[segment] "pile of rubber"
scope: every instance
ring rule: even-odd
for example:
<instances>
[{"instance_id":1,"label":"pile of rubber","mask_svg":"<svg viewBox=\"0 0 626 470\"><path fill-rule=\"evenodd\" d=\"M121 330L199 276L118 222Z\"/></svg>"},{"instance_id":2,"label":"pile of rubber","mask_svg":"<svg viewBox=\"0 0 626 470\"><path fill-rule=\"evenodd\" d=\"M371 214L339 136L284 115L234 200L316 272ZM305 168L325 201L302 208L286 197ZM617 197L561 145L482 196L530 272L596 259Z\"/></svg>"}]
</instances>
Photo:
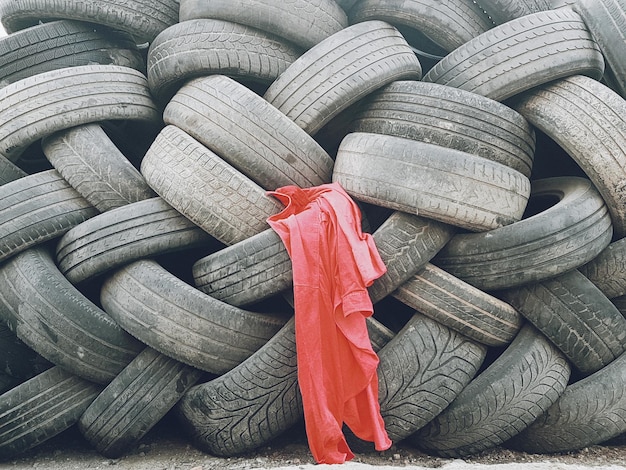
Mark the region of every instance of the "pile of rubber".
<instances>
[{"instance_id":1,"label":"pile of rubber","mask_svg":"<svg viewBox=\"0 0 626 470\"><path fill-rule=\"evenodd\" d=\"M265 220L283 207L265 192L290 183L305 187L338 181L362 208L364 229L372 233L388 271L369 288L376 312L367 325L379 358L380 406L391 439L442 456L466 456L500 445L529 452L563 452L605 442L626 432L626 208L626 0L549 1L545 0L89 0L0 0L0 20L8 33L0 42L0 459L11 458L74 426L103 456L118 457L131 449L161 418L172 416L193 445L213 455L228 456L249 452L302 423L302 404L298 389L289 256ZM354 450L371 450L351 435Z\"/></svg>"}]
</instances>

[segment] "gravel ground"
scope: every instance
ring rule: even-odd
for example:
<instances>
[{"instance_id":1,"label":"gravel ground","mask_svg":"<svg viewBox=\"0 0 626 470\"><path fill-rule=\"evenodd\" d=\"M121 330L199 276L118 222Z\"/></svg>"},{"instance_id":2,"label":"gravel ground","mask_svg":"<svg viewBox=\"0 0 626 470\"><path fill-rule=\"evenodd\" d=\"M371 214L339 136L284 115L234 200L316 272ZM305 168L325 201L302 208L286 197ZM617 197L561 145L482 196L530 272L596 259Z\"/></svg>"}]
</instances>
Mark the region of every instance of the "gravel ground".
<instances>
[{"instance_id":1,"label":"gravel ground","mask_svg":"<svg viewBox=\"0 0 626 470\"><path fill-rule=\"evenodd\" d=\"M89 443L84 440L76 428L72 428L42 444L19 458L0 461L0 468L19 470L37 468L49 470L89 469L100 470L185 470L242 469L309 470L331 467L327 465L316 465L309 452L303 430L298 428L251 454L229 458L218 458L202 452L192 446L186 436L182 435L173 420L165 418L135 447L119 459L109 459L97 453ZM401 443L382 453L360 453L349 463L331 466L348 470L370 470L376 468L385 468L391 470L402 468L417 470L436 468L451 470L609 470L626 469L626 442L616 441L612 445L594 446L567 454L541 455L523 453L500 447L463 460L441 458L425 454L407 445Z\"/></svg>"}]
</instances>

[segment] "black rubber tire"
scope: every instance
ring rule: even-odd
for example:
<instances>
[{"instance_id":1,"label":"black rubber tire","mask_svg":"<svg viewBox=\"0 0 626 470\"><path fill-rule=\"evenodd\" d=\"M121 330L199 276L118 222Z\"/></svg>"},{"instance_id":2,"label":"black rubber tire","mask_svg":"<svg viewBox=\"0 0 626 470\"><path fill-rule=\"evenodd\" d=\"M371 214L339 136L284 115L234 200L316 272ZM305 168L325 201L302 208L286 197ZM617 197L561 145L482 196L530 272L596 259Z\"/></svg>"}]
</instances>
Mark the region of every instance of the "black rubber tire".
<instances>
[{"instance_id":1,"label":"black rubber tire","mask_svg":"<svg viewBox=\"0 0 626 470\"><path fill-rule=\"evenodd\" d=\"M502 24L520 17L538 12L553 9L550 0L478 0L476 3L485 11L496 25Z\"/></svg>"},{"instance_id":2,"label":"black rubber tire","mask_svg":"<svg viewBox=\"0 0 626 470\"><path fill-rule=\"evenodd\" d=\"M288 320L283 316L246 311L219 301L190 286L170 273L154 261L142 260L125 266L109 276L102 286L100 299L104 309L120 326L152 348L170 357L199 369L216 374L222 374L240 364L268 341ZM153 286L159 286L157 293Z\"/></svg>"},{"instance_id":3,"label":"black rubber tire","mask_svg":"<svg viewBox=\"0 0 626 470\"><path fill-rule=\"evenodd\" d=\"M119 207L101 214L67 232L58 242L56 248L56 260L60 270L70 282L77 284L94 278L108 271L142 258L179 251L184 249L208 245L213 241L210 236L174 209L161 198L156 197Z\"/></svg>"},{"instance_id":4,"label":"black rubber tire","mask_svg":"<svg viewBox=\"0 0 626 470\"><path fill-rule=\"evenodd\" d=\"M133 202L156 197L156 193L149 187L139 172L120 151L98 124L88 124L59 132L43 139L42 146L45 155L55 168L69 184L101 213Z\"/></svg>"},{"instance_id":5,"label":"black rubber tire","mask_svg":"<svg viewBox=\"0 0 626 470\"><path fill-rule=\"evenodd\" d=\"M513 306L559 348L576 368L584 375L589 375L607 365L626 351L626 320L617 309L596 286L577 270L572 270L555 278L508 291L502 292L502 297Z\"/></svg>"},{"instance_id":6,"label":"black rubber tire","mask_svg":"<svg viewBox=\"0 0 626 470\"><path fill-rule=\"evenodd\" d=\"M29 379L50 368L53 365L38 354L24 343L12 332L4 321L0 321L0 374L13 377L21 381Z\"/></svg>"},{"instance_id":7,"label":"black rubber tire","mask_svg":"<svg viewBox=\"0 0 626 470\"><path fill-rule=\"evenodd\" d=\"M505 442L525 429L553 404L563 394L570 376L570 366L564 355L530 324L526 324L506 350L462 391L447 409L411 438L411 442L428 452L448 457L461 457L474 454Z\"/></svg>"},{"instance_id":8,"label":"black rubber tire","mask_svg":"<svg viewBox=\"0 0 626 470\"><path fill-rule=\"evenodd\" d=\"M290 42L304 49L309 49L333 34L340 31L348 26L348 21L345 13L334 0L286 0L279 2L272 0L212 0L208 2L204 0L180 0L180 21L201 18L213 18L243 24L284 38Z\"/></svg>"},{"instance_id":9,"label":"black rubber tire","mask_svg":"<svg viewBox=\"0 0 626 470\"><path fill-rule=\"evenodd\" d=\"M314 134L343 110L378 88L396 80L411 79L420 80L422 73L420 63L403 36L389 24L379 21L369 21L347 27L324 40L306 52L288 67L270 86L264 95L265 99L282 112L310 135Z\"/></svg>"},{"instance_id":10,"label":"black rubber tire","mask_svg":"<svg viewBox=\"0 0 626 470\"><path fill-rule=\"evenodd\" d=\"M546 134L570 155L588 176L605 199L612 218L616 238L621 238L626 235L626 195L625 188L626 172L625 168L626 154L626 103L622 97L601 83L584 76L569 77L530 91L512 102L512 106L528 119L537 128Z\"/></svg>"},{"instance_id":11,"label":"black rubber tire","mask_svg":"<svg viewBox=\"0 0 626 470\"><path fill-rule=\"evenodd\" d=\"M10 375L6 374L0 372L0 395L5 393L16 387L25 381L22 379L16 378Z\"/></svg>"},{"instance_id":12,"label":"black rubber tire","mask_svg":"<svg viewBox=\"0 0 626 470\"><path fill-rule=\"evenodd\" d=\"M162 117L150 94L145 76L134 69L113 65L100 65L96 64L58 69L32 76L6 86L0 89L0 153L12 161L16 161L28 146L55 132L86 123L110 120L137 120L158 123Z\"/></svg>"},{"instance_id":13,"label":"black rubber tire","mask_svg":"<svg viewBox=\"0 0 626 470\"><path fill-rule=\"evenodd\" d=\"M511 167L530 178L535 150L535 134L533 128L519 113L500 103L470 92L432 83L413 81L396 81L378 90L363 100L346 132L377 133L407 138L458 150L482 157Z\"/></svg>"},{"instance_id":14,"label":"black rubber tire","mask_svg":"<svg viewBox=\"0 0 626 470\"><path fill-rule=\"evenodd\" d=\"M68 2L64 0L1 0L0 5L0 17L5 30L10 33L44 22L56 19L71 19L91 22L126 31L133 35L138 43L145 41L150 42L157 36L159 32L178 22L178 16L179 4L178 0L95 0L88 2Z\"/></svg>"},{"instance_id":15,"label":"black rubber tire","mask_svg":"<svg viewBox=\"0 0 626 470\"><path fill-rule=\"evenodd\" d=\"M54 170L48 170L39 173L23 177L0 186L0 260L4 260L28 248L60 236L98 213L96 209L83 198Z\"/></svg>"},{"instance_id":16,"label":"black rubber tire","mask_svg":"<svg viewBox=\"0 0 626 470\"><path fill-rule=\"evenodd\" d=\"M507 443L508 447L531 453L552 453L574 451L604 442L626 432L626 354L622 354L618 359L591 375L568 386L558 400L528 428Z\"/></svg>"},{"instance_id":17,"label":"black rubber tire","mask_svg":"<svg viewBox=\"0 0 626 470\"><path fill-rule=\"evenodd\" d=\"M407 0L400 2L392 0L360 0L349 10L349 17L351 24L371 20L380 20L385 21L397 27L407 27L418 31L448 52L454 50L494 26L487 14L474 2L462 0Z\"/></svg>"},{"instance_id":18,"label":"black rubber tire","mask_svg":"<svg viewBox=\"0 0 626 470\"><path fill-rule=\"evenodd\" d=\"M431 421L448 407L476 375L486 356L487 348L452 330L420 314L415 314L404 327L379 353L380 362L378 369L380 408L389 437L395 443L411 435Z\"/></svg>"},{"instance_id":19,"label":"black rubber tire","mask_svg":"<svg viewBox=\"0 0 626 470\"><path fill-rule=\"evenodd\" d=\"M53 367L16 387L0 396L0 459L6 459L20 454L42 443L74 425L101 390L101 387L72 375L59 367Z\"/></svg>"},{"instance_id":20,"label":"black rubber tire","mask_svg":"<svg viewBox=\"0 0 626 470\"><path fill-rule=\"evenodd\" d=\"M185 132L174 126L168 125L160 132L142 161L141 171L149 185L166 201L186 217L222 243L229 245L254 235L268 228L266 220L270 215L280 212L284 207L276 199L268 197L262 188Z\"/></svg>"},{"instance_id":21,"label":"black rubber tire","mask_svg":"<svg viewBox=\"0 0 626 470\"><path fill-rule=\"evenodd\" d=\"M601 290L606 297L612 299L626 295L626 238L621 238L613 242L598 255L588 263L579 268L580 272L586 276L597 287Z\"/></svg>"},{"instance_id":22,"label":"black rubber tire","mask_svg":"<svg viewBox=\"0 0 626 470\"><path fill-rule=\"evenodd\" d=\"M165 108L163 115L164 123L177 127L197 140L264 189L271 190L288 185L303 187L316 186L330 182L334 163L331 158L316 141L281 112L248 88L223 75L212 75L189 81L173 96Z\"/></svg>"},{"instance_id":23,"label":"black rubber tire","mask_svg":"<svg viewBox=\"0 0 626 470\"><path fill-rule=\"evenodd\" d=\"M612 227L607 207L598 192L589 180L577 177L553 177L533 181L528 216L519 222L484 233L468 234L458 234L432 259L434 264L474 286L487 291L516 287L551 278L583 265L597 256L611 241ZM535 207L539 212L533 215Z\"/></svg>"},{"instance_id":24,"label":"black rubber tire","mask_svg":"<svg viewBox=\"0 0 626 470\"><path fill-rule=\"evenodd\" d=\"M626 30L623 26L626 22L626 3L622 0L579 0L572 5L573 9L579 13L585 22L592 36L599 46L602 52L616 90L621 96L626 96L626 52L618 45L626 43Z\"/></svg>"},{"instance_id":25,"label":"black rubber tire","mask_svg":"<svg viewBox=\"0 0 626 470\"><path fill-rule=\"evenodd\" d=\"M238 80L258 83L268 86L293 62L301 55L302 51L291 44L273 35L236 23L212 19L196 19L181 22L168 28L157 36L150 46L148 54L147 76L150 89L159 102L167 103L185 81L192 78L213 74L223 74Z\"/></svg>"},{"instance_id":26,"label":"black rubber tire","mask_svg":"<svg viewBox=\"0 0 626 470\"><path fill-rule=\"evenodd\" d=\"M109 458L118 458L138 443L204 374L200 371L148 348L146 348L101 392L80 417L78 427L81 433L98 452Z\"/></svg>"},{"instance_id":27,"label":"black rubber tire","mask_svg":"<svg viewBox=\"0 0 626 470\"><path fill-rule=\"evenodd\" d=\"M344 138L338 150L332 180L339 183L354 199L369 203L415 214L474 231L484 231L504 226L520 220L524 212L531 189L530 180L518 171L504 165L468 153L423 142L383 134L351 133Z\"/></svg>"},{"instance_id":28,"label":"black rubber tire","mask_svg":"<svg viewBox=\"0 0 626 470\"><path fill-rule=\"evenodd\" d=\"M2 265L0 269L0 314L11 329L22 341L49 361L84 379L103 384L110 382L140 351L143 345L125 332L101 309L94 304L64 278L56 266L48 247L36 247L21 253Z\"/></svg>"},{"instance_id":29,"label":"black rubber tire","mask_svg":"<svg viewBox=\"0 0 626 470\"><path fill-rule=\"evenodd\" d=\"M27 176L27 173L18 167L0 154L0 186L20 178Z\"/></svg>"},{"instance_id":30,"label":"black rubber tire","mask_svg":"<svg viewBox=\"0 0 626 470\"><path fill-rule=\"evenodd\" d=\"M271 228L263 232L224 249L209 255L195 262L192 270L196 287L210 295L233 305L247 305L266 298L290 288L292 284L292 268L291 261L282 241ZM375 281L369 288L370 297L375 301L381 300L407 279L430 259L449 241L453 234L452 227L435 221L421 218L407 213L395 212L376 230L373 236L377 249L388 269L386 273Z\"/></svg>"},{"instance_id":31,"label":"black rubber tire","mask_svg":"<svg viewBox=\"0 0 626 470\"><path fill-rule=\"evenodd\" d=\"M599 80L604 73L604 60L598 46L592 38L581 17L570 9L559 9L530 14L495 27L454 50L439 62L423 77L424 81L437 83L470 91L500 101L547 82L572 75L586 75Z\"/></svg>"},{"instance_id":32,"label":"black rubber tire","mask_svg":"<svg viewBox=\"0 0 626 470\"><path fill-rule=\"evenodd\" d=\"M34 75L62 68L93 64L114 65L130 67L145 73L146 68L145 61L132 38L129 34L91 23L65 20L41 24L0 38L0 87Z\"/></svg>"},{"instance_id":33,"label":"black rubber tire","mask_svg":"<svg viewBox=\"0 0 626 470\"><path fill-rule=\"evenodd\" d=\"M473 340L488 346L504 346L510 343L518 333L522 325L523 319L518 311L508 304L466 283L428 262L424 267L392 293L393 297L419 312L460 333Z\"/></svg>"}]
</instances>

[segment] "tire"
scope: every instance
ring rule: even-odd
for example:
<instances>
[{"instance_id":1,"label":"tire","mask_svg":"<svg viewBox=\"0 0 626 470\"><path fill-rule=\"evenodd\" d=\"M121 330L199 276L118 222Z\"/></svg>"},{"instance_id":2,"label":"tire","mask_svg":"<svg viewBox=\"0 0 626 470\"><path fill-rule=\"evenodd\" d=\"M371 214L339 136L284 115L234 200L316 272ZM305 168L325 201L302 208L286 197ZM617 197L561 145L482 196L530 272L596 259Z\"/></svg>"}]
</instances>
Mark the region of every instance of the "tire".
<instances>
[{"instance_id":1,"label":"tire","mask_svg":"<svg viewBox=\"0 0 626 470\"><path fill-rule=\"evenodd\" d=\"M424 267L392 293L393 297L419 312L481 344L497 347L506 346L516 337L522 325L522 317L512 306L466 283L431 264L427 263Z\"/></svg>"},{"instance_id":2,"label":"tire","mask_svg":"<svg viewBox=\"0 0 626 470\"><path fill-rule=\"evenodd\" d=\"M269 297L292 287L292 268L291 261L282 241L271 228L263 232L224 249L209 255L195 262L192 269L196 287L211 296L233 305L247 305ZM401 212L394 212L373 234L375 244L388 270L369 287L370 296L374 302L381 300L407 279L437 253L453 235L453 230L450 226Z\"/></svg>"},{"instance_id":3,"label":"tire","mask_svg":"<svg viewBox=\"0 0 626 470\"><path fill-rule=\"evenodd\" d=\"M415 214L474 231L484 231L510 224L521 219L530 193L530 183L527 177L507 166L460 151L413 140L380 134L351 133L344 138L338 151L333 174L333 181L339 183L353 198L365 202Z\"/></svg>"},{"instance_id":4,"label":"tire","mask_svg":"<svg viewBox=\"0 0 626 470\"><path fill-rule=\"evenodd\" d=\"M88 3L76 2L67 2L63 0L3 0L0 4L0 16L3 25L7 32L12 33L36 24L56 19L70 19L87 21L123 30L133 35L139 43L152 41L160 32L169 26L178 22L178 13L179 5L178 0L124 0L102 1L96 0Z\"/></svg>"},{"instance_id":5,"label":"tire","mask_svg":"<svg viewBox=\"0 0 626 470\"><path fill-rule=\"evenodd\" d=\"M513 102L512 106L529 120L532 124L550 137L571 156L599 190L606 202L611 214L616 238L622 238L626 233L626 197L624 193L624 181L626 177L626 137L625 122L626 104L622 97L597 81L581 76L574 76L553 83L529 92Z\"/></svg>"},{"instance_id":6,"label":"tire","mask_svg":"<svg viewBox=\"0 0 626 470\"><path fill-rule=\"evenodd\" d=\"M35 447L74 425L100 391L101 387L72 375L58 367L53 367L0 396L0 459L8 459Z\"/></svg>"},{"instance_id":7,"label":"tire","mask_svg":"<svg viewBox=\"0 0 626 470\"><path fill-rule=\"evenodd\" d=\"M412 139L465 152L506 165L530 178L535 150L535 133L529 123L518 113L500 103L466 91L431 83L412 81L395 81L366 97L348 127L347 132L377 133Z\"/></svg>"},{"instance_id":8,"label":"tire","mask_svg":"<svg viewBox=\"0 0 626 470\"><path fill-rule=\"evenodd\" d=\"M16 180L25 176L28 174L22 170L3 156L0 154L0 186Z\"/></svg>"},{"instance_id":9,"label":"tire","mask_svg":"<svg viewBox=\"0 0 626 470\"><path fill-rule=\"evenodd\" d=\"M56 260L60 270L71 283L78 284L97 277L111 270L142 258L179 251L184 249L209 245L213 240L209 235L187 219L159 197L155 197L111 210L99 215L67 232L56 244Z\"/></svg>"},{"instance_id":10,"label":"tire","mask_svg":"<svg viewBox=\"0 0 626 470\"><path fill-rule=\"evenodd\" d=\"M618 359L591 375L568 386L559 399L528 428L506 444L510 447L531 453L550 453L574 451L604 442L626 432L626 354L622 354Z\"/></svg>"},{"instance_id":11,"label":"tire","mask_svg":"<svg viewBox=\"0 0 626 470\"><path fill-rule=\"evenodd\" d=\"M573 5L574 10L580 14L594 39L598 44L604 56L607 68L612 76L616 91L622 96L626 95L626 55L618 44L626 42L626 30L624 26L626 22L626 3L622 0L598 0L594 1L580 0Z\"/></svg>"},{"instance_id":12,"label":"tire","mask_svg":"<svg viewBox=\"0 0 626 470\"><path fill-rule=\"evenodd\" d=\"M535 13L552 9L550 0L479 0L478 4L489 16L496 25L502 24L520 17Z\"/></svg>"},{"instance_id":13,"label":"tire","mask_svg":"<svg viewBox=\"0 0 626 470\"><path fill-rule=\"evenodd\" d=\"M486 369L462 391L447 409L411 438L412 442L425 451L448 457L461 457L474 454L501 444L525 429L546 410L563 394L570 376L570 366L562 353L531 325L527 324L521 330L509 347Z\"/></svg>"},{"instance_id":14,"label":"tire","mask_svg":"<svg viewBox=\"0 0 626 470\"><path fill-rule=\"evenodd\" d=\"M66 181L101 213L128 204L156 196L138 171L119 150L98 124L88 124L63 131L43 139L42 148L47 158Z\"/></svg>"},{"instance_id":15,"label":"tire","mask_svg":"<svg viewBox=\"0 0 626 470\"><path fill-rule=\"evenodd\" d=\"M572 270L555 278L501 293L503 297L560 349L575 367L584 375L588 375L599 370L614 360L625 351L626 335L626 320L617 309L596 286L577 270Z\"/></svg>"},{"instance_id":16,"label":"tire","mask_svg":"<svg viewBox=\"0 0 626 470\"><path fill-rule=\"evenodd\" d=\"M143 57L132 38L129 34L89 23L65 20L41 24L6 36L0 40L0 87L34 75L62 68L94 64L126 66L145 73L146 65Z\"/></svg>"},{"instance_id":17,"label":"tire","mask_svg":"<svg viewBox=\"0 0 626 470\"><path fill-rule=\"evenodd\" d=\"M140 441L148 432L202 376L202 372L148 348L146 348L98 395L81 416L78 422L79 431L96 450L107 458L118 458Z\"/></svg>"},{"instance_id":18,"label":"tire","mask_svg":"<svg viewBox=\"0 0 626 470\"><path fill-rule=\"evenodd\" d=\"M113 65L87 65L49 71L24 79L0 89L0 153L12 161L16 161L29 145L55 132L86 123L110 120L137 120L157 123L161 121L161 116L150 94L145 76L134 69Z\"/></svg>"},{"instance_id":19,"label":"tire","mask_svg":"<svg viewBox=\"0 0 626 470\"><path fill-rule=\"evenodd\" d=\"M158 35L152 43L148 52L147 78L152 94L162 103L167 103L185 81L192 78L214 74L222 74L245 82L249 81L268 86L293 62L301 55L301 50L274 35L235 23L212 19L196 19L182 22L171 26Z\"/></svg>"},{"instance_id":20,"label":"tire","mask_svg":"<svg viewBox=\"0 0 626 470\"><path fill-rule=\"evenodd\" d=\"M97 210L83 198L53 169L24 177L0 186L0 260L5 260L22 251L60 236L96 214Z\"/></svg>"},{"instance_id":21,"label":"tire","mask_svg":"<svg viewBox=\"0 0 626 470\"><path fill-rule=\"evenodd\" d=\"M103 384L110 382L139 352L143 345L122 330L105 312L90 301L66 280L55 265L52 255L46 247L39 247L23 252L2 265L0 272L2 283L0 287L0 314L18 338L47 360L84 379Z\"/></svg>"},{"instance_id":22,"label":"tire","mask_svg":"<svg viewBox=\"0 0 626 470\"><path fill-rule=\"evenodd\" d=\"M553 80L574 75L586 75L599 80L604 73L604 58L579 15L570 9L560 9L540 12L524 16L495 27L454 50L428 71L422 80L462 89L482 95L497 101L502 101L522 92Z\"/></svg>"},{"instance_id":23,"label":"tire","mask_svg":"<svg viewBox=\"0 0 626 470\"><path fill-rule=\"evenodd\" d=\"M608 246L596 257L586 264L579 268L580 272L584 275L595 285L599 288L606 297L612 299L626 295L626 238L621 238Z\"/></svg>"},{"instance_id":24,"label":"tire","mask_svg":"<svg viewBox=\"0 0 626 470\"><path fill-rule=\"evenodd\" d=\"M254 235L268 228L266 218L284 208L278 201L265 195L265 191L259 186L185 132L170 124L164 128L157 137L141 162L141 171L149 185L166 201L191 221L224 244L229 245Z\"/></svg>"},{"instance_id":25,"label":"tire","mask_svg":"<svg viewBox=\"0 0 626 470\"><path fill-rule=\"evenodd\" d=\"M180 0L180 21L202 18L210 18L228 21L241 24L279 36L304 49L309 49L333 34L340 31L348 26L348 22L345 12L332 0L289 0L278 3L272 0L212 0L210 4L204 0Z\"/></svg>"},{"instance_id":26,"label":"tire","mask_svg":"<svg viewBox=\"0 0 626 470\"><path fill-rule=\"evenodd\" d=\"M404 27L416 30L448 52L453 50L493 27L492 23L488 16L475 2L460 0L411 0L400 2L392 0L361 0L355 4L349 12L350 23L356 23L373 20L380 20L385 21L397 27Z\"/></svg>"},{"instance_id":27,"label":"tire","mask_svg":"<svg viewBox=\"0 0 626 470\"><path fill-rule=\"evenodd\" d=\"M237 366L262 346L283 326L287 319L279 316L246 311L219 301L193 288L167 271L154 261L142 260L128 265L118 270L106 279L101 289L100 299L104 309L120 326L149 346L165 355L196 368L219 375ZM160 286L157 293L154 286Z\"/></svg>"},{"instance_id":28,"label":"tire","mask_svg":"<svg viewBox=\"0 0 626 470\"><path fill-rule=\"evenodd\" d=\"M483 233L457 235L433 258L433 263L451 274L480 289L488 291L517 287L555 277L584 264L596 257L611 241L612 227L607 207L600 195L589 180L577 177L555 177L533 181L527 217L514 224Z\"/></svg>"},{"instance_id":29,"label":"tire","mask_svg":"<svg viewBox=\"0 0 626 470\"><path fill-rule=\"evenodd\" d=\"M292 120L309 134L313 135L340 112L378 88L396 80L411 79L419 80L422 73L420 63L402 35L394 28L385 22L371 21L350 26L334 34L307 51L273 82L264 95L265 99Z\"/></svg>"},{"instance_id":30,"label":"tire","mask_svg":"<svg viewBox=\"0 0 626 470\"><path fill-rule=\"evenodd\" d=\"M188 81L170 100L163 113L163 122L177 127L194 138L264 189L271 190L292 184L304 188L330 183L334 162L317 142L282 113L248 88L223 75L213 75Z\"/></svg>"},{"instance_id":31,"label":"tire","mask_svg":"<svg viewBox=\"0 0 626 470\"><path fill-rule=\"evenodd\" d=\"M415 314L398 334L379 352L380 363L378 368L380 409L390 439L395 442L400 441L416 432L441 413L471 381L477 373L486 356L487 348L420 314Z\"/></svg>"}]
</instances>

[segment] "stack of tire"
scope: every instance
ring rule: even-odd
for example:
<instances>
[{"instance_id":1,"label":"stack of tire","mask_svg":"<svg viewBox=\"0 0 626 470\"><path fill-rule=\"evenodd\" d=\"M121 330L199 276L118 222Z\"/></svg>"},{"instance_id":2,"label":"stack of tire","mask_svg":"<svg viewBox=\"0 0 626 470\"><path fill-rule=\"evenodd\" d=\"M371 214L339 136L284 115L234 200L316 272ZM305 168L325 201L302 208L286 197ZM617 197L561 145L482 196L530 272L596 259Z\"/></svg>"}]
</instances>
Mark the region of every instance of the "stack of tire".
<instances>
[{"instance_id":1,"label":"stack of tire","mask_svg":"<svg viewBox=\"0 0 626 470\"><path fill-rule=\"evenodd\" d=\"M368 321L369 335L378 354L381 409L390 437L438 456L463 457L500 445L530 452L555 453L599 444L626 432L626 101L626 2L622 0L549 1L545 0L93 0L0 0L0 19L8 34L0 43L0 459L21 454L73 426L104 456L120 457L166 415L173 415L194 446L216 456L231 456L254 450L302 422L302 405L298 389L289 256L265 219L283 207L265 192L290 183L306 187L337 181L361 205L364 227L372 233L388 271L369 288L376 312ZM366 452L370 448L352 436L353 445Z\"/></svg>"}]
</instances>

